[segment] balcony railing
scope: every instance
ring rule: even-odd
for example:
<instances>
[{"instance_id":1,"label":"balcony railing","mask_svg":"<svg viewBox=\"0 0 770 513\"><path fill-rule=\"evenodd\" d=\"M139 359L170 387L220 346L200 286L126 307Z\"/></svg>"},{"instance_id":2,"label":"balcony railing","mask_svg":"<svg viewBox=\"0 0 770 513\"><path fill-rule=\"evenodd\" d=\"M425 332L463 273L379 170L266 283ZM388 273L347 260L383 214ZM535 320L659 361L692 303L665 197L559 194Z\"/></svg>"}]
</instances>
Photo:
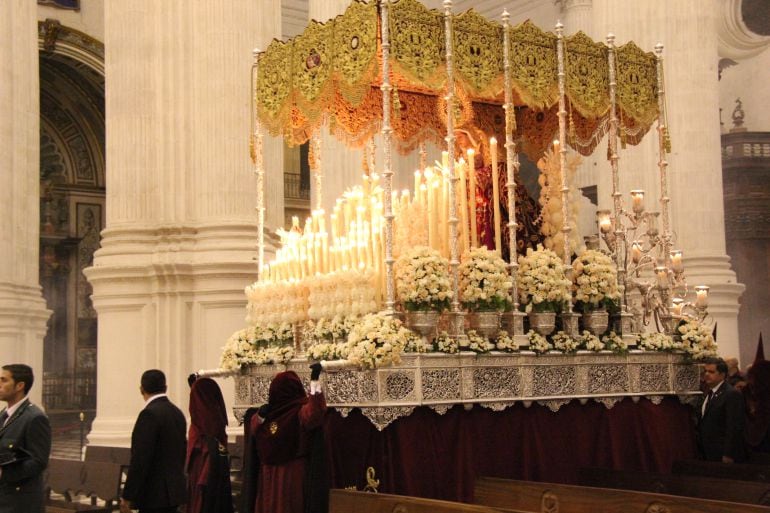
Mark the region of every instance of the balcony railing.
<instances>
[{"instance_id":1,"label":"balcony railing","mask_svg":"<svg viewBox=\"0 0 770 513\"><path fill-rule=\"evenodd\" d=\"M309 200L310 198L310 187L304 187L301 181L301 175L297 173L284 173L284 195L286 199Z\"/></svg>"},{"instance_id":2,"label":"balcony railing","mask_svg":"<svg viewBox=\"0 0 770 513\"><path fill-rule=\"evenodd\" d=\"M96 373L83 373L79 374L46 372L43 379L43 404L47 410L78 410L95 408L96 402Z\"/></svg>"}]
</instances>

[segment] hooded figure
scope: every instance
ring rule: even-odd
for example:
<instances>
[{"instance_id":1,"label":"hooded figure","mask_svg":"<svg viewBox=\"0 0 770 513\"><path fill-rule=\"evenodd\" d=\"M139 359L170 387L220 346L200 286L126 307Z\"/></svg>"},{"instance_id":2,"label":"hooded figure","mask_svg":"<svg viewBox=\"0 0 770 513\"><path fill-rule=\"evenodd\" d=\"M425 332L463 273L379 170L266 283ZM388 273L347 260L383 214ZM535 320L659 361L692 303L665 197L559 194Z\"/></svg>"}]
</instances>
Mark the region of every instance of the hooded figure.
<instances>
[{"instance_id":1,"label":"hooded figure","mask_svg":"<svg viewBox=\"0 0 770 513\"><path fill-rule=\"evenodd\" d=\"M323 433L320 429L326 409L326 404L315 372L311 382L311 393L308 397L299 376L291 370L276 375L270 385L268 403L252 413L244 422L246 433L244 489L243 497L245 513L325 513L328 507L328 486L326 482L325 459L323 455Z\"/></svg>"},{"instance_id":2,"label":"hooded figure","mask_svg":"<svg viewBox=\"0 0 770 513\"><path fill-rule=\"evenodd\" d=\"M214 380L207 378L202 378L193 382L191 389L189 408L191 419L187 449L188 499L187 513L233 513L233 508L230 475L229 457L227 449L227 436L225 430L228 423L226 408L220 388Z\"/></svg>"}]
</instances>

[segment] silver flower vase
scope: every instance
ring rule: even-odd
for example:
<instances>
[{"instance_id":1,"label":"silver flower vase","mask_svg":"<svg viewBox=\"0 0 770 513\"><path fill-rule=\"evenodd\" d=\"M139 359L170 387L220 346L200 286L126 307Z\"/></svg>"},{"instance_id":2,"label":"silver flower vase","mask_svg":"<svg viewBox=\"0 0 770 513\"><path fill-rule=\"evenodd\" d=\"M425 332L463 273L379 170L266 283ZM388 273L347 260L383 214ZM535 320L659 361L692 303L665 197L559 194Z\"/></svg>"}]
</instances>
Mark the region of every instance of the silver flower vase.
<instances>
[{"instance_id":1,"label":"silver flower vase","mask_svg":"<svg viewBox=\"0 0 770 513\"><path fill-rule=\"evenodd\" d=\"M430 340L435 334L437 324L441 314L437 311L414 311L406 313L406 326L413 331Z\"/></svg>"},{"instance_id":2,"label":"silver flower vase","mask_svg":"<svg viewBox=\"0 0 770 513\"><path fill-rule=\"evenodd\" d=\"M482 311L469 314L469 326L479 334L488 338L496 337L500 330L501 324L501 313L497 311Z\"/></svg>"},{"instance_id":3,"label":"silver flower vase","mask_svg":"<svg viewBox=\"0 0 770 513\"><path fill-rule=\"evenodd\" d=\"M551 334L555 328L556 314L555 312L529 312L528 315L530 324L530 328L542 336L546 336Z\"/></svg>"},{"instance_id":4,"label":"silver flower vase","mask_svg":"<svg viewBox=\"0 0 770 513\"><path fill-rule=\"evenodd\" d=\"M609 315L607 311L602 309L603 310L597 310L585 312L582 315L584 329L588 330L593 335L598 336L602 334L607 330L609 321Z\"/></svg>"}]
</instances>

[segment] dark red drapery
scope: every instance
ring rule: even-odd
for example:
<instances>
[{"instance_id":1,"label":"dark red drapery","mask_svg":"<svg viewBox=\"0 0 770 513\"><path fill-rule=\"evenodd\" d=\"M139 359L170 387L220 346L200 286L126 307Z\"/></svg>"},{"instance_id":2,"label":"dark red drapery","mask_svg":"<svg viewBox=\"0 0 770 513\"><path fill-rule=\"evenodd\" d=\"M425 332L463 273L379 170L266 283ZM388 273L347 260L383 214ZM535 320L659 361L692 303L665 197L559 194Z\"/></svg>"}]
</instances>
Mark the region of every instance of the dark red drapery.
<instances>
[{"instance_id":1,"label":"dark red drapery","mask_svg":"<svg viewBox=\"0 0 770 513\"><path fill-rule=\"evenodd\" d=\"M555 412L536 404L528 408L519 403L499 413L476 405L469 411L457 405L442 416L427 407L418 408L409 416L398 419L380 432L356 409L345 419L337 411L330 411L325 422L325 432L332 487L356 486L360 490L366 485L365 474L368 467L373 467L380 482L379 492L470 502L473 498L473 484L476 477L485 476L576 484L579 468L593 466L661 472L669 472L675 460L692 458L696 453L694 424L691 415L691 408L670 397L656 405L644 398L636 402L625 398L609 410L602 404L591 401L582 406L576 399Z\"/></svg>"}]
</instances>

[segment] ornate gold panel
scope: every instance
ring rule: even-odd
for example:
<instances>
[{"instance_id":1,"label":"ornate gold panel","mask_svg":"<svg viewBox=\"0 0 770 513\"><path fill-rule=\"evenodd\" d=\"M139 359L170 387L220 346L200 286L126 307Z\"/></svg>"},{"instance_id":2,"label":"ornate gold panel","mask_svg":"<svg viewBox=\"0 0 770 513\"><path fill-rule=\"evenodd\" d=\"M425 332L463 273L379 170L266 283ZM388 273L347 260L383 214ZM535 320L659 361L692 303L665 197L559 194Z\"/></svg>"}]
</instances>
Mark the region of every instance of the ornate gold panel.
<instances>
[{"instance_id":1,"label":"ornate gold panel","mask_svg":"<svg viewBox=\"0 0 770 513\"><path fill-rule=\"evenodd\" d=\"M558 99L556 38L554 34L542 31L528 20L510 30L510 50L512 69L513 88L524 103L532 107L540 109L548 107Z\"/></svg>"}]
</instances>

